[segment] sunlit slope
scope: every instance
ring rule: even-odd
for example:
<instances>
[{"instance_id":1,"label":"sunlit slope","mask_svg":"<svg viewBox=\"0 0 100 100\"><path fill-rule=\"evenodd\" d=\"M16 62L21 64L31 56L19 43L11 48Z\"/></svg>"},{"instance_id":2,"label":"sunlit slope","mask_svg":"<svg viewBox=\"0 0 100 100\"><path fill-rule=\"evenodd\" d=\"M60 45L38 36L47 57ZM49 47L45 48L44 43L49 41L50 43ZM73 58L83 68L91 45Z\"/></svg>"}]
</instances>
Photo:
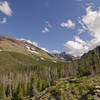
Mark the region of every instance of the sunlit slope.
<instances>
[{"instance_id":1,"label":"sunlit slope","mask_svg":"<svg viewBox=\"0 0 100 100\"><path fill-rule=\"evenodd\" d=\"M9 71L7 70L12 71L10 70L14 71L15 70L16 72L17 68L19 71L19 68L24 67L22 68L27 67L28 69L28 66L33 66L31 67L36 66L50 66L50 64L53 65L51 64L56 64L56 62L53 62L53 61L49 59L43 58L40 57L35 55L33 56L27 55L20 53L14 52L4 51L0 51L0 69L1 73L3 71Z\"/></svg>"},{"instance_id":2,"label":"sunlit slope","mask_svg":"<svg viewBox=\"0 0 100 100\"><path fill-rule=\"evenodd\" d=\"M52 55L51 55L45 51L38 47L37 47L34 45L24 40L18 40L14 38L7 36L0 36L0 51L10 51L22 53L26 55L35 55L45 57L51 59L53 58Z\"/></svg>"}]
</instances>

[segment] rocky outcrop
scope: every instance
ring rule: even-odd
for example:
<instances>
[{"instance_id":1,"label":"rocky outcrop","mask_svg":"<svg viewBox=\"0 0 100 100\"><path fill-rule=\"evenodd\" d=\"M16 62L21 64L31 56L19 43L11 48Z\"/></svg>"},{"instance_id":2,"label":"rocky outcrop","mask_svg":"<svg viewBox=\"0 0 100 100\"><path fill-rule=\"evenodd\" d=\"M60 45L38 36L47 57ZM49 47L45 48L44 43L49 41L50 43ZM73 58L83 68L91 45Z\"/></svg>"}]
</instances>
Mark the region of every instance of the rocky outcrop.
<instances>
[{"instance_id":1,"label":"rocky outcrop","mask_svg":"<svg viewBox=\"0 0 100 100\"><path fill-rule=\"evenodd\" d=\"M67 61L71 61L74 60L79 59L79 57L75 57L70 54L65 53L67 52L63 52L61 53L57 53L53 54L53 56L59 59Z\"/></svg>"},{"instance_id":2,"label":"rocky outcrop","mask_svg":"<svg viewBox=\"0 0 100 100\"><path fill-rule=\"evenodd\" d=\"M95 86L93 89L93 94L99 97L100 97L100 86Z\"/></svg>"}]
</instances>

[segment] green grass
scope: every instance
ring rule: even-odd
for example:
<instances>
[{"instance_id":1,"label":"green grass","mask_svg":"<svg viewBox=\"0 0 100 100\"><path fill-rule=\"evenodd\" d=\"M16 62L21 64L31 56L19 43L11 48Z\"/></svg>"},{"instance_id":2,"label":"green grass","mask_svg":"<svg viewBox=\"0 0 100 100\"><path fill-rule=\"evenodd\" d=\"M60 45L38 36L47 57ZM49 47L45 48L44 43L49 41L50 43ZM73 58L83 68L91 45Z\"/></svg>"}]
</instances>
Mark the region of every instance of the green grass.
<instances>
[{"instance_id":1,"label":"green grass","mask_svg":"<svg viewBox=\"0 0 100 100\"><path fill-rule=\"evenodd\" d=\"M72 80L72 79L71 77L67 78L64 78L56 81L56 84L53 86L48 88L41 93L39 97L41 100L49 100L47 99L53 97L57 100L95 100L92 98L96 98L95 97L94 95L90 93L94 87L99 85L100 79L100 75L95 75L97 76L93 76L77 77L73 77L74 80L76 80L71 83L70 84L70 80ZM94 81L95 79L96 81L96 82Z\"/></svg>"},{"instance_id":2,"label":"green grass","mask_svg":"<svg viewBox=\"0 0 100 100\"><path fill-rule=\"evenodd\" d=\"M26 55L20 53L14 52L5 51L1 51L0 54L0 71L2 72L3 71L14 70L22 66L28 66L26 67L31 66L36 66L34 65L38 66L51 65L55 63L51 62L53 61L48 59L42 60L41 60L39 56L34 56L36 55L32 56Z\"/></svg>"}]
</instances>

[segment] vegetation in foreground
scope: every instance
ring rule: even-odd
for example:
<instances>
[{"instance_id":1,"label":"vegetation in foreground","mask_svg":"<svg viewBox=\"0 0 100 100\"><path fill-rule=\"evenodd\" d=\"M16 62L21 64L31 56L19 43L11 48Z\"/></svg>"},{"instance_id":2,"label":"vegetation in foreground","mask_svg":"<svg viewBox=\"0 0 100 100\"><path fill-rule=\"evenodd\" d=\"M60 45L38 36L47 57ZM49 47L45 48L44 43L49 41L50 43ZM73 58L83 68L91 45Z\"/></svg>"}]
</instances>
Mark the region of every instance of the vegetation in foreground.
<instances>
[{"instance_id":1,"label":"vegetation in foreground","mask_svg":"<svg viewBox=\"0 0 100 100\"><path fill-rule=\"evenodd\" d=\"M95 75L97 76L88 76L80 77L76 77L62 78L56 81L55 80L55 85L51 87L48 88L41 93L40 94L38 97L40 99L37 99L38 100L100 100L100 75ZM34 99L32 100L36 100L36 99L32 98Z\"/></svg>"}]
</instances>

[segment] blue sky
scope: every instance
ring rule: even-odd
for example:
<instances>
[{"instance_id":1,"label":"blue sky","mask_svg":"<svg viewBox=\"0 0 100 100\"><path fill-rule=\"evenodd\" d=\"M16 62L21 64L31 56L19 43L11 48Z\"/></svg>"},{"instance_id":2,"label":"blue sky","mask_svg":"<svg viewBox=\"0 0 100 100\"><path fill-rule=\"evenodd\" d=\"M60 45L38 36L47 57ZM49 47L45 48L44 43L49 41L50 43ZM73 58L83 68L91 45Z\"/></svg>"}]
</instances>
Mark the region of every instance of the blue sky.
<instances>
[{"instance_id":1,"label":"blue sky","mask_svg":"<svg viewBox=\"0 0 100 100\"><path fill-rule=\"evenodd\" d=\"M100 0L11 0L3 1L5 0L0 0L0 28L0 35L8 35L19 39L22 38L38 43L38 46L44 48L45 48L50 52L55 52L59 51L60 52L65 51L72 54L76 56L79 56L88 51L94 48L94 45L97 46L98 46L100 42L95 35L98 33L98 29L94 28L92 24L95 24L97 19L100 21L99 13L100 11L98 7L100 6ZM96 20L94 21L93 19L91 24L90 22L92 21L85 22L90 19L86 18L88 17L88 13L92 13L90 12L97 12L98 16L96 15L94 19ZM93 44L93 41L97 42L96 43L96 44ZM94 13L91 15L94 16ZM99 23L98 26L99 27L100 27ZM81 32L78 31L81 30ZM89 9L88 11L86 10ZM81 23L78 22L80 21ZM95 30L96 32L93 31ZM93 33L94 35L91 34ZM96 40L97 40L99 41L95 41ZM6 11L5 9L6 7ZM83 20L84 18L84 22ZM91 28L92 26L92 30Z\"/></svg>"}]
</instances>

